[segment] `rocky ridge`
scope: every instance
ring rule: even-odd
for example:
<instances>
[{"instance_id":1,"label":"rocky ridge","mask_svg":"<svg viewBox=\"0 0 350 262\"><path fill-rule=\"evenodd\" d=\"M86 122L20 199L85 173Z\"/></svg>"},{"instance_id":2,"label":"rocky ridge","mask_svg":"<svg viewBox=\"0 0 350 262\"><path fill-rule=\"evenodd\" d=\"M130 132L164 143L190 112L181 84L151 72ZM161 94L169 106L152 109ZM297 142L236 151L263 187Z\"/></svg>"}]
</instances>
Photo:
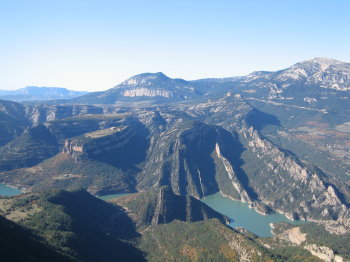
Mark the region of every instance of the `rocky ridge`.
<instances>
[{"instance_id":1,"label":"rocky ridge","mask_svg":"<svg viewBox=\"0 0 350 262\"><path fill-rule=\"evenodd\" d=\"M229 222L229 218L222 215L212 209L197 199L189 195L186 196L174 194L170 187L163 186L158 189L152 189L146 192L143 192L113 200L111 202L120 204L125 207L136 222L137 226L141 228L144 228L161 224L168 224L175 220L190 222L205 221L214 218L218 219L221 223L225 224Z\"/></svg>"},{"instance_id":2,"label":"rocky ridge","mask_svg":"<svg viewBox=\"0 0 350 262\"><path fill-rule=\"evenodd\" d=\"M120 147L124 146L135 134L132 129L125 126L121 127L112 127L105 129L100 130L85 134L81 136L72 138L65 140L64 146L62 152L68 155L73 157L76 161L80 158L87 158L90 156L101 154L105 151L107 152Z\"/></svg>"},{"instance_id":3,"label":"rocky ridge","mask_svg":"<svg viewBox=\"0 0 350 262\"><path fill-rule=\"evenodd\" d=\"M84 161L96 160L114 168L135 180L137 190L148 190L155 187L168 186L176 193L182 195L189 194L198 198L215 193L219 191L235 199L247 202L262 213L268 213L272 210L286 213L290 218L303 219L334 220L345 219L348 215L348 203L344 197L350 195L346 189L338 186L339 182L331 180L316 168L307 167L294 156L275 145L259 134L251 118L270 119L249 105L244 98L229 93L220 99L196 104L180 104L171 108L163 107L147 109L134 109L126 114L82 115L59 120L49 121L44 124L50 135L54 136L61 151L76 161L75 165L82 165ZM65 169L64 174L69 174L67 181L74 178L77 184L80 179L87 179L84 169L79 168L80 172ZM61 155L57 160L51 159L52 164L64 159ZM113 184L120 185L125 189L125 182ZM12 175L5 175L7 183ZM28 168L27 178L33 172ZM136 159L135 150L141 154ZM275 186L280 188L279 193L274 190ZM47 169L40 166L40 173ZM45 177L61 177L56 174ZM96 192L95 187L91 187L91 192ZM122 188L115 187L115 193ZM129 128L120 130L124 125ZM26 174L22 169L21 174ZM111 106L108 110L113 111ZM127 154L130 159L126 160Z\"/></svg>"},{"instance_id":4,"label":"rocky ridge","mask_svg":"<svg viewBox=\"0 0 350 262\"><path fill-rule=\"evenodd\" d=\"M250 84L251 87L257 87L264 88L269 87L271 96L280 94L284 92L284 90L297 84L303 83L306 89L312 86L318 86L327 89L333 89L341 91L345 91L350 90L350 70L349 63L343 62L337 60L325 58L314 58L296 64L286 69L274 72L255 72L243 78L239 79L240 82Z\"/></svg>"}]
</instances>

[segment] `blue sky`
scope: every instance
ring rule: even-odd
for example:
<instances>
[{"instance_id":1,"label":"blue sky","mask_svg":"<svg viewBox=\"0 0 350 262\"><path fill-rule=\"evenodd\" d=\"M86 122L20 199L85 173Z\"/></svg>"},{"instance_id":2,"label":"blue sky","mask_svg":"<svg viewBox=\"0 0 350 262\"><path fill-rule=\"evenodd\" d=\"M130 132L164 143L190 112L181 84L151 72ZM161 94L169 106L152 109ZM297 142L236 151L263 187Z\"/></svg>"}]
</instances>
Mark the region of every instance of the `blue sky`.
<instances>
[{"instance_id":1,"label":"blue sky","mask_svg":"<svg viewBox=\"0 0 350 262\"><path fill-rule=\"evenodd\" d=\"M151 0L147 1L135 0L112 1L102 0L0 0L0 89L15 89L30 85L47 86L58 86L78 90L105 90L136 74L147 72L163 72L171 77L190 79L244 75L257 70L275 70L287 67L294 63L314 57L329 57L350 62L350 0L247 0L243 1L227 0Z\"/></svg>"}]
</instances>

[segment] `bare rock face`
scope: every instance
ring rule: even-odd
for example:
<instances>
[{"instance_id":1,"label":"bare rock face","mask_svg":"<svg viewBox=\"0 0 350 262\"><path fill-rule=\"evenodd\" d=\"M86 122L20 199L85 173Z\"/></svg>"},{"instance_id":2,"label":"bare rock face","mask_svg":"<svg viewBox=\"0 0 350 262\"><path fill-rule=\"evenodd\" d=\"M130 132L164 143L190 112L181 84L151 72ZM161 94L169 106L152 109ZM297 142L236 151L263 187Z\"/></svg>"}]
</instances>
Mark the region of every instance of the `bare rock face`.
<instances>
[{"instance_id":1,"label":"bare rock face","mask_svg":"<svg viewBox=\"0 0 350 262\"><path fill-rule=\"evenodd\" d=\"M158 96L167 98L174 97L180 97L185 98L188 96L192 96L196 94L194 86L189 82L181 79L172 79L163 74L164 73L158 72L160 73L147 73L134 76L110 90L119 90L122 96L129 96L133 97L138 96L148 96L153 97Z\"/></svg>"},{"instance_id":2,"label":"bare rock face","mask_svg":"<svg viewBox=\"0 0 350 262\"><path fill-rule=\"evenodd\" d=\"M323 88L336 89L334 90L345 91L350 90L350 64L348 63L336 63L329 66L323 70L319 72L318 71L310 81L311 82L318 84Z\"/></svg>"},{"instance_id":3,"label":"bare rock face","mask_svg":"<svg viewBox=\"0 0 350 262\"><path fill-rule=\"evenodd\" d=\"M21 104L16 102L0 100L0 113L2 114L0 117L4 122L2 122L2 127L0 127L0 146L20 136L26 129L46 122L80 115L93 114L103 114L103 108L95 106L85 105L55 105L33 104Z\"/></svg>"},{"instance_id":4,"label":"bare rock face","mask_svg":"<svg viewBox=\"0 0 350 262\"><path fill-rule=\"evenodd\" d=\"M99 114L103 113L103 109L99 107L86 105L42 105L26 105L25 109L26 117L30 120L33 125L37 125L38 123L42 123L55 120L74 116L90 114Z\"/></svg>"},{"instance_id":5,"label":"bare rock face","mask_svg":"<svg viewBox=\"0 0 350 262\"><path fill-rule=\"evenodd\" d=\"M159 96L168 98L173 96L173 93L165 90L158 89L140 88L136 88L134 89L126 90L121 93L123 96L130 97L136 97L141 96L154 97Z\"/></svg>"},{"instance_id":6,"label":"bare rock face","mask_svg":"<svg viewBox=\"0 0 350 262\"><path fill-rule=\"evenodd\" d=\"M326 262L331 262L336 261L338 262L343 261L343 258L339 256L335 256L333 250L327 247L323 246L318 246L314 244L310 245L306 245L304 248L310 252L313 255L317 257Z\"/></svg>"},{"instance_id":7,"label":"bare rock face","mask_svg":"<svg viewBox=\"0 0 350 262\"><path fill-rule=\"evenodd\" d=\"M204 221L213 218L217 218L223 223L228 222L228 218L215 211L197 199L189 195L185 196L174 194L170 188L166 186L163 186L158 189L154 189L147 192L143 192L136 196L129 199L130 203L126 203L126 207L130 209L135 215L139 225L144 227L146 226L171 223L172 221L176 220L188 222Z\"/></svg>"},{"instance_id":8,"label":"bare rock face","mask_svg":"<svg viewBox=\"0 0 350 262\"><path fill-rule=\"evenodd\" d=\"M169 185L176 194L190 194L198 198L215 193L219 191L246 202L252 203L252 198L249 186L242 181L237 174L242 172L237 154L233 151L239 152L241 146L237 137L220 127L197 122L187 121L174 123L174 126L166 131L160 133L151 140L151 146L152 150L149 154L146 164L143 168L143 172L138 175L138 186L140 190L159 185ZM154 176L148 176L151 172Z\"/></svg>"},{"instance_id":9,"label":"bare rock face","mask_svg":"<svg viewBox=\"0 0 350 262\"><path fill-rule=\"evenodd\" d=\"M241 201L246 202L250 204L252 204L252 200L248 193L237 177L237 174L236 174L232 165L228 159L224 157L221 153L219 144L217 142L216 145L215 150L218 160L221 160L226 172L233 187L238 193Z\"/></svg>"},{"instance_id":10,"label":"bare rock face","mask_svg":"<svg viewBox=\"0 0 350 262\"><path fill-rule=\"evenodd\" d=\"M260 200L266 203L274 209L283 211L293 217L307 219L337 219L344 216L347 211L346 204L339 196L334 185L329 184L326 177L319 170L306 167L293 156L280 149L267 140L261 137L257 131L252 128L242 131L242 135L247 141L247 152L260 160L256 170L254 171L258 177L259 181L251 179L252 186L259 196ZM277 185L283 185L281 188ZM258 182L264 181L262 184ZM274 189L278 186L278 190Z\"/></svg>"},{"instance_id":11,"label":"bare rock face","mask_svg":"<svg viewBox=\"0 0 350 262\"><path fill-rule=\"evenodd\" d=\"M241 79L241 83L248 83L260 87L269 87L271 90L271 97L284 93L287 88L291 87L297 83L301 83L306 86L318 86L322 88L343 91L350 90L350 64L332 59L324 58L314 58L296 64L286 69L275 72L255 72Z\"/></svg>"},{"instance_id":12,"label":"bare rock face","mask_svg":"<svg viewBox=\"0 0 350 262\"><path fill-rule=\"evenodd\" d=\"M205 103L183 107L188 114L181 117L176 117L163 111L156 114L142 114L142 122L151 130L150 147L145 163L142 167L142 171L137 175L137 188L141 190L164 185L170 186L175 193L182 194L190 194L198 198L220 191L231 198L246 202L260 212L265 214L273 210L283 213L291 219L341 220L348 215L347 203L341 194L337 181L332 181L316 167L309 166L301 162L293 154L278 147L265 138L253 127L248 128L244 118L251 109L242 98L237 99L230 95L219 101L209 101ZM191 119L206 116L205 123Z\"/></svg>"},{"instance_id":13,"label":"bare rock face","mask_svg":"<svg viewBox=\"0 0 350 262\"><path fill-rule=\"evenodd\" d=\"M72 138L65 141L64 147L62 151L66 154L72 156L76 160L83 158L92 157L96 155L102 154L104 152L108 152L114 149L119 148L123 146L131 139L134 134L131 128L124 126L122 127L113 127L88 133L81 136Z\"/></svg>"},{"instance_id":14,"label":"bare rock face","mask_svg":"<svg viewBox=\"0 0 350 262\"><path fill-rule=\"evenodd\" d=\"M146 101L151 99L155 101L177 101L186 100L190 98L195 98L201 96L202 94L192 82L181 79L173 79L168 77L159 71L158 73L146 73L137 75L130 78L116 86L103 92L92 93L78 98L73 101L83 103L87 102L97 104L114 104L120 101L140 101L144 100Z\"/></svg>"}]
</instances>

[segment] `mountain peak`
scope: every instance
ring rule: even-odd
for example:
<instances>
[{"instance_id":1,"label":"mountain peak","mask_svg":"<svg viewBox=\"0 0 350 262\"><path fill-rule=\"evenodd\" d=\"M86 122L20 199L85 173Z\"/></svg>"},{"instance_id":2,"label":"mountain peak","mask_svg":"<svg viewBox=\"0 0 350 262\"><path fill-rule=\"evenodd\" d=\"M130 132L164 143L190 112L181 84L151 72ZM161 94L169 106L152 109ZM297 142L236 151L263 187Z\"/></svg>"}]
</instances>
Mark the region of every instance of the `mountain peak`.
<instances>
[{"instance_id":1,"label":"mountain peak","mask_svg":"<svg viewBox=\"0 0 350 262\"><path fill-rule=\"evenodd\" d=\"M329 66L334 65L343 64L344 62L336 60L331 58L321 57L317 57L309 59L308 59L304 61L297 63L290 68L301 68L305 70L306 70L307 73L313 73L311 74L327 69Z\"/></svg>"},{"instance_id":2,"label":"mountain peak","mask_svg":"<svg viewBox=\"0 0 350 262\"><path fill-rule=\"evenodd\" d=\"M290 67L280 71L277 71L278 75L278 80L285 81L289 79L299 80L314 76L315 74L319 74L328 68L333 65L337 65L345 63L334 59L322 57L314 57L316 58L309 59L295 64Z\"/></svg>"},{"instance_id":3,"label":"mountain peak","mask_svg":"<svg viewBox=\"0 0 350 262\"><path fill-rule=\"evenodd\" d=\"M170 78L165 75L165 74L161 72L156 72L158 73L144 73L133 76L128 79L115 87L135 86L142 84L147 84L149 85L156 82L162 81L166 81L170 79Z\"/></svg>"},{"instance_id":4,"label":"mountain peak","mask_svg":"<svg viewBox=\"0 0 350 262\"><path fill-rule=\"evenodd\" d=\"M151 73L147 72L149 73L143 73L136 76L144 77L151 76L157 77L161 77L170 78L167 76L162 72Z\"/></svg>"},{"instance_id":5,"label":"mountain peak","mask_svg":"<svg viewBox=\"0 0 350 262\"><path fill-rule=\"evenodd\" d=\"M154 73L146 72L148 73L143 73L135 75L128 79L135 78L146 78L163 79L171 79L162 72L158 72Z\"/></svg>"},{"instance_id":6,"label":"mountain peak","mask_svg":"<svg viewBox=\"0 0 350 262\"><path fill-rule=\"evenodd\" d=\"M293 67L297 66L298 67L302 66L303 67L315 67L320 69L323 70L327 68L331 65L344 63L344 62L330 58L322 57L316 57L314 58L308 59L304 61L298 63L293 66Z\"/></svg>"},{"instance_id":7,"label":"mountain peak","mask_svg":"<svg viewBox=\"0 0 350 262\"><path fill-rule=\"evenodd\" d=\"M116 86L113 88L116 89L126 87L131 87L143 85L153 85L156 83L158 83L171 80L171 79L161 72L156 72L158 73L144 73L133 76Z\"/></svg>"}]
</instances>

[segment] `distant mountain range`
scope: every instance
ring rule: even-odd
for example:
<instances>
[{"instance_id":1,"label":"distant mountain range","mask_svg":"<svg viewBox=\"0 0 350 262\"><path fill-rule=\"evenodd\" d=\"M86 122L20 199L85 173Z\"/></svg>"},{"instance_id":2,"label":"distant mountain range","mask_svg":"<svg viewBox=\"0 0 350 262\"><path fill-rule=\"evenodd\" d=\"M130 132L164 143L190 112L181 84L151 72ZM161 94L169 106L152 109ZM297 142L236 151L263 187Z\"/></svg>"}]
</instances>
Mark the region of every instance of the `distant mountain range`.
<instances>
[{"instance_id":1,"label":"distant mountain range","mask_svg":"<svg viewBox=\"0 0 350 262\"><path fill-rule=\"evenodd\" d=\"M350 91L350 63L327 58L318 57L297 63L288 68L273 72L267 71L256 71L246 76L223 78L212 78L189 81L177 78L173 79L160 72L156 73L143 73L132 77L108 90L96 92L74 91L56 87L42 87L30 86L16 90L0 90L0 99L18 101L52 100L51 102L69 103L90 104L115 104L129 102L165 103L198 99L210 99L221 95L226 92L232 91L249 97L274 101L282 101L301 106L310 106L321 109L327 101L339 93Z\"/></svg>"},{"instance_id":2,"label":"distant mountain range","mask_svg":"<svg viewBox=\"0 0 350 262\"><path fill-rule=\"evenodd\" d=\"M296 102L305 105L316 104L326 96L339 92L350 91L350 63L343 62L327 58L314 58L296 64L288 68L274 72L264 71L258 71L242 77L218 78L203 79L192 81L188 81L181 79L172 79L160 72L156 73L146 73L137 75L130 78L118 85L112 88L102 92L93 92L89 94L78 97L70 101L74 103L107 104L115 104L119 102L131 102L150 101L158 103L167 103L175 101L186 101L194 99L209 99L217 95L230 91L237 92L247 96L261 99L278 100L293 100L292 103Z\"/></svg>"},{"instance_id":3,"label":"distant mountain range","mask_svg":"<svg viewBox=\"0 0 350 262\"><path fill-rule=\"evenodd\" d=\"M83 95L89 93L85 91L74 91L59 87L47 87L27 86L27 87L15 90L0 90L0 99L16 101L31 101L46 100L67 99L71 99L75 97Z\"/></svg>"}]
</instances>

